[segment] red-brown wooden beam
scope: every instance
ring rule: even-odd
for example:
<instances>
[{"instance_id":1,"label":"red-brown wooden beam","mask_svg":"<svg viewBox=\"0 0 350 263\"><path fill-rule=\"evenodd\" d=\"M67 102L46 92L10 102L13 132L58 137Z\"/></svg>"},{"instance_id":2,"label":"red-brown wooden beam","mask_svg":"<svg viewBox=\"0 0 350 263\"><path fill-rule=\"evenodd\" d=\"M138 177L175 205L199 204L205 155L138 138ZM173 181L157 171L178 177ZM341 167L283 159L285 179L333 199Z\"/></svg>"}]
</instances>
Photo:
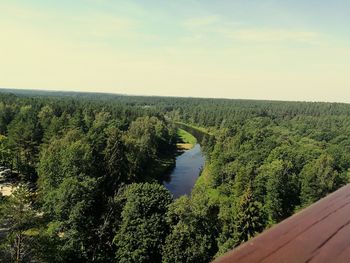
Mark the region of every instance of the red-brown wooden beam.
<instances>
[{"instance_id":1,"label":"red-brown wooden beam","mask_svg":"<svg viewBox=\"0 0 350 263\"><path fill-rule=\"evenodd\" d=\"M339 262L343 262L350 263L350 185L347 185L315 203L307 208L276 225L249 241L234 249L215 261L215 263L224 263L233 262L248 263L267 262L271 263L312 262L324 262L328 263Z\"/></svg>"}]
</instances>

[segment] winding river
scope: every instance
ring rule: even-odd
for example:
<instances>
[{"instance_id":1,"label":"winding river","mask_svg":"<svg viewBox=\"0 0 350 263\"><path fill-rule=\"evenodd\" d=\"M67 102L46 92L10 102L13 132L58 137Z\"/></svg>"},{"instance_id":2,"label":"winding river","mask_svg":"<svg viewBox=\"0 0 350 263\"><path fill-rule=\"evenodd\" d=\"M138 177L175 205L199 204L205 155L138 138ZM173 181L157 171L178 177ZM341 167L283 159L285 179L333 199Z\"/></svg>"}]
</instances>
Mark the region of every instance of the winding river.
<instances>
[{"instance_id":1,"label":"winding river","mask_svg":"<svg viewBox=\"0 0 350 263\"><path fill-rule=\"evenodd\" d=\"M200 145L197 143L193 148L184 152L180 155L176 157L176 165L170 174L167 180L164 181L164 185L173 195L175 199L183 195L189 195L204 165L204 157L202 153Z\"/></svg>"}]
</instances>

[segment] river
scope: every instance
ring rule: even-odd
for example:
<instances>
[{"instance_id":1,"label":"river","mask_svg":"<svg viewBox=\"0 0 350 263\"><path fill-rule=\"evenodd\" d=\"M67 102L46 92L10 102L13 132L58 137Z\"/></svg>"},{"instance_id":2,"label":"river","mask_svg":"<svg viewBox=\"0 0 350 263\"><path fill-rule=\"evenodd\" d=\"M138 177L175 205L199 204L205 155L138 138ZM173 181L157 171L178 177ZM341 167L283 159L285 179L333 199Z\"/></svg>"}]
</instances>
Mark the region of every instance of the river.
<instances>
[{"instance_id":1,"label":"river","mask_svg":"<svg viewBox=\"0 0 350 263\"><path fill-rule=\"evenodd\" d=\"M189 195L196 181L199 176L204 164L204 157L202 153L200 145L196 144L192 149L186 151L180 155L176 157L176 165L170 174L168 178L164 183L164 185L173 195L175 199L183 195Z\"/></svg>"}]
</instances>

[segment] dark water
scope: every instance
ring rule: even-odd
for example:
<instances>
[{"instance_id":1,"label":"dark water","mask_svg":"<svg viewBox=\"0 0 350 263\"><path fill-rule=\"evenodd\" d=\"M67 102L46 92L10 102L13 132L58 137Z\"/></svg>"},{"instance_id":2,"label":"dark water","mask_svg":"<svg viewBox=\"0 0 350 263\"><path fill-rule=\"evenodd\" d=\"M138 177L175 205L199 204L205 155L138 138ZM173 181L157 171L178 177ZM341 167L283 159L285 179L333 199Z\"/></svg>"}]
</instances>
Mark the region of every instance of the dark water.
<instances>
[{"instance_id":1,"label":"dark water","mask_svg":"<svg viewBox=\"0 0 350 263\"><path fill-rule=\"evenodd\" d=\"M176 165L174 169L171 173L168 180L164 182L164 186L173 194L174 198L178 198L182 195L186 195L190 194L193 187L203 167L204 163L204 157L202 154L200 145L196 144L193 148L187 151L180 155L176 159Z\"/></svg>"}]
</instances>

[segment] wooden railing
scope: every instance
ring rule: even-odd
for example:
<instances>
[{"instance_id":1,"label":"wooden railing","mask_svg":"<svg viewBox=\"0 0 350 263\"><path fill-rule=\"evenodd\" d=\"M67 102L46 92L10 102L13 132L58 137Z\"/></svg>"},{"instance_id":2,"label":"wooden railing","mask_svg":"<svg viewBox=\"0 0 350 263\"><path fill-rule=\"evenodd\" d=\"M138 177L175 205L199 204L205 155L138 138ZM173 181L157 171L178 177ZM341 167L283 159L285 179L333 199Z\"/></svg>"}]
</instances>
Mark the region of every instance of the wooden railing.
<instances>
[{"instance_id":1,"label":"wooden railing","mask_svg":"<svg viewBox=\"0 0 350 263\"><path fill-rule=\"evenodd\" d=\"M249 241L243 244L215 261L217 263L240 262L244 263L267 262L271 263L308 262L325 262L329 263L338 262L350 263L350 184L338 190L298 213L276 225Z\"/></svg>"}]
</instances>

